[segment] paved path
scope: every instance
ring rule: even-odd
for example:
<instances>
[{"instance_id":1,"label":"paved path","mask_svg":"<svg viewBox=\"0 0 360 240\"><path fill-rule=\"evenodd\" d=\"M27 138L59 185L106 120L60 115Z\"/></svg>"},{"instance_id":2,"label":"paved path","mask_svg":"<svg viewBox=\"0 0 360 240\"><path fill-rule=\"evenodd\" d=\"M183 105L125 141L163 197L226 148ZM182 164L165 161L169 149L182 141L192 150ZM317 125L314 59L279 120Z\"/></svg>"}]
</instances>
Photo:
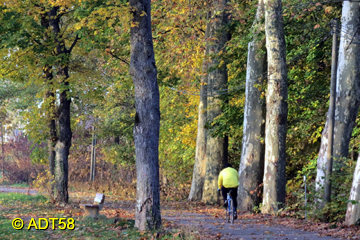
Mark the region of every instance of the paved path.
<instances>
[{"instance_id":1,"label":"paved path","mask_svg":"<svg viewBox=\"0 0 360 240\"><path fill-rule=\"evenodd\" d=\"M241 219L235 220L234 224L227 223L225 219L217 218L203 214L196 214L183 212L179 214L175 211L168 210L163 213L162 218L168 221L170 221L177 225L181 225L199 232L204 236L200 239L208 239L212 236L216 236L220 239L236 239L243 240L266 239L299 240L337 240L341 238L326 237L322 237L315 233L291 228L280 225L260 224L254 219Z\"/></svg>"},{"instance_id":2,"label":"paved path","mask_svg":"<svg viewBox=\"0 0 360 240\"><path fill-rule=\"evenodd\" d=\"M259 219L241 219L242 215L239 215L239 219L235 220L234 224L228 223L226 222L225 218L217 217L201 213L194 213L187 211L183 211L166 206L161 210L162 218L165 222L169 222L173 225L178 226L182 226L189 231L198 232L202 239L206 240L213 239L225 239L248 240L262 239L301 240L339 240L342 238L336 238L327 236L321 237L318 233L301 230L265 221L259 221ZM135 204L130 202L125 202L122 204L108 204L107 206L111 208L118 208L129 211L135 208Z\"/></svg>"},{"instance_id":3,"label":"paved path","mask_svg":"<svg viewBox=\"0 0 360 240\"><path fill-rule=\"evenodd\" d=\"M4 187L0 187L0 192L11 192L20 193L27 194L36 195L37 193L37 191L36 190L22 189L16 188Z\"/></svg>"}]
</instances>

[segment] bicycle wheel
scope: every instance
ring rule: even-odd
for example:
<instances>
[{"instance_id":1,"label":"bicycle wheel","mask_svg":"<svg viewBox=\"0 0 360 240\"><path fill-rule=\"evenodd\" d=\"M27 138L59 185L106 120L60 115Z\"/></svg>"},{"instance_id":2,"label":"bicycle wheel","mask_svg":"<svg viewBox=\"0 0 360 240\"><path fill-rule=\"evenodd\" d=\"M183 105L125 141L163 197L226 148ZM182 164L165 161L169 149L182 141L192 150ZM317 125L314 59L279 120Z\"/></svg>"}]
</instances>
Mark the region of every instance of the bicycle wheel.
<instances>
[{"instance_id":1,"label":"bicycle wheel","mask_svg":"<svg viewBox=\"0 0 360 240\"><path fill-rule=\"evenodd\" d=\"M233 200L231 200L230 209L230 220L233 225L234 222L234 215L235 213L233 204Z\"/></svg>"},{"instance_id":2,"label":"bicycle wheel","mask_svg":"<svg viewBox=\"0 0 360 240\"><path fill-rule=\"evenodd\" d=\"M230 220L229 205L229 203L228 201L228 206L225 208L226 220L228 223Z\"/></svg>"}]
</instances>

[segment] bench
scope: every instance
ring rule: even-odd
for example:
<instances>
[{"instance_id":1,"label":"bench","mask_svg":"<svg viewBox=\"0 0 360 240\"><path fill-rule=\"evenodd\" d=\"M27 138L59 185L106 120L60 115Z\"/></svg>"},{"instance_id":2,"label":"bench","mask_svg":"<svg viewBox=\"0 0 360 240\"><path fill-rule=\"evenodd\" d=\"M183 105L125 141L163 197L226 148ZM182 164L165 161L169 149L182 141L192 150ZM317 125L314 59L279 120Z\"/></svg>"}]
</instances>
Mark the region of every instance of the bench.
<instances>
[{"instance_id":1,"label":"bench","mask_svg":"<svg viewBox=\"0 0 360 240\"><path fill-rule=\"evenodd\" d=\"M80 208L81 208L85 211L85 215L83 216L90 216L95 219L97 219L99 215L99 211L103 208L105 197L105 195L103 194L97 193L94 200L94 204L80 204Z\"/></svg>"}]
</instances>

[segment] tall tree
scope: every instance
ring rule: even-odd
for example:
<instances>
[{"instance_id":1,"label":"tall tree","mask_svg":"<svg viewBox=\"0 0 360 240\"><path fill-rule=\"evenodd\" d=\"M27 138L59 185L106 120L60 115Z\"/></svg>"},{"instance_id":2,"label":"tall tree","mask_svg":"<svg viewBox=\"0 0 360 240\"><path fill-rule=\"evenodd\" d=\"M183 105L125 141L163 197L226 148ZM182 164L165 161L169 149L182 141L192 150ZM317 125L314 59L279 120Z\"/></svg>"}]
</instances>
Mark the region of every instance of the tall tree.
<instances>
[{"instance_id":1,"label":"tall tree","mask_svg":"<svg viewBox=\"0 0 360 240\"><path fill-rule=\"evenodd\" d=\"M344 1L343 3L341 23L341 33L339 49L337 75L335 116L334 137L333 156L334 160L339 160L340 158L348 156L349 144L352 133L358 113L360 101L360 47L352 40L359 36L360 12L360 5L358 2Z\"/></svg>"},{"instance_id":2,"label":"tall tree","mask_svg":"<svg viewBox=\"0 0 360 240\"><path fill-rule=\"evenodd\" d=\"M60 20L63 15L60 11L60 6L54 6L48 13L49 24L52 30L55 47L55 55L57 59L55 66L57 72L57 76L60 82L60 92L59 97L60 103L58 108L59 126L59 135L55 145L56 158L55 165L55 187L56 185L55 197L58 202L68 203L68 158L71 145L72 132L70 122L70 111L71 99L69 95L69 89L70 85L69 80L69 63L70 55L79 38L77 35L69 48L66 47L64 39L61 32Z\"/></svg>"},{"instance_id":3,"label":"tall tree","mask_svg":"<svg viewBox=\"0 0 360 240\"><path fill-rule=\"evenodd\" d=\"M333 159L338 162L342 158L348 156L349 144L352 133L358 113L360 101L360 50L357 44L355 44L354 39L359 35L360 11L360 5L356 2L343 2L341 25L341 31L339 51L337 72L336 87L335 119L333 147ZM316 188L319 193L321 188L325 183L325 164L328 160L325 155L328 145L328 126L329 118L327 119L322 137L317 166L317 171Z\"/></svg>"},{"instance_id":4,"label":"tall tree","mask_svg":"<svg viewBox=\"0 0 360 240\"><path fill-rule=\"evenodd\" d=\"M263 179L264 184L263 203L262 213L268 213L277 210L280 206L285 203L285 192L286 181L285 177L286 149L287 113L288 109L287 104L287 80L286 57L286 49L283 25L282 16L282 5L281 0L264 0L265 8L265 26L268 68L268 83L266 97L266 115L265 150L264 178Z\"/></svg>"},{"instance_id":5,"label":"tall tree","mask_svg":"<svg viewBox=\"0 0 360 240\"><path fill-rule=\"evenodd\" d=\"M221 0L217 1L212 1L211 15L208 33L209 35L209 53L211 57L211 61L209 64L207 92L208 96L207 101L207 122L210 123L222 113L221 107L223 100L217 95L218 91L226 89L228 76L227 73L226 64L220 60L221 52L225 52L225 46L230 37L229 31L226 27L229 22L228 3L231 1L225 0ZM206 153L206 170L202 200L207 203L214 204L217 200L217 181L219 173L221 169L227 161L227 142L225 136L220 136L214 137L209 130L207 134Z\"/></svg>"},{"instance_id":6,"label":"tall tree","mask_svg":"<svg viewBox=\"0 0 360 240\"><path fill-rule=\"evenodd\" d=\"M191 188L189 196L189 200L194 201L200 201L202 198L203 189L206 170L206 142L207 136L205 127L207 119L207 83L208 77L207 73L208 69L208 63L209 47L207 44L205 47L205 56L203 62L203 66L201 79L200 90L200 98L198 110L198 116L197 135L196 144L195 161L192 181ZM207 26L205 34L205 42L209 35L209 26Z\"/></svg>"},{"instance_id":7,"label":"tall tree","mask_svg":"<svg viewBox=\"0 0 360 240\"><path fill-rule=\"evenodd\" d=\"M73 26L74 22L71 14L73 11L68 9L76 8L71 1L57 2L44 2L40 3L19 1L10 1L3 4L7 9L1 12L5 20L9 18L5 16L9 14L15 16L7 27L1 30L6 30L1 42L3 47L7 47L14 55L21 50L25 53L17 60L22 63L10 64L9 68L9 72L18 72L17 68L22 67L25 78L37 84L46 85L45 104L49 108L46 116L51 118L45 121L50 133L46 135L51 138L49 142L50 156L50 171L55 175L55 196L58 202L68 203L68 192L67 188L68 176L68 158L72 135L70 127L70 106L71 100L69 94L69 61L71 53L79 38L74 36L76 30L68 26ZM54 113L55 97L55 89L59 89L60 102L56 113ZM59 136L57 139L54 117L59 119ZM15 74L12 78L20 80L19 74ZM56 153L56 159L54 165L54 149ZM12 41L12 38L19 39L23 41ZM10 46L6 42L13 42ZM65 46L68 42L70 46Z\"/></svg>"},{"instance_id":8,"label":"tall tree","mask_svg":"<svg viewBox=\"0 0 360 240\"><path fill-rule=\"evenodd\" d=\"M239 170L238 205L238 209L242 211L250 211L261 202L260 192L263 175L264 157L265 144L262 141L265 131L265 102L262 96L262 89L258 87L264 85L264 74L266 70L266 50L264 34L265 27L264 22L264 4L263 0L259 0L256 15L253 26L253 39L248 45L247 73L246 78L244 121L243 126L243 131L242 152Z\"/></svg>"},{"instance_id":9,"label":"tall tree","mask_svg":"<svg viewBox=\"0 0 360 240\"><path fill-rule=\"evenodd\" d=\"M348 153L349 145L350 140L355 123L356 118L358 115L360 100L360 49L358 45L354 43L354 38L358 38L360 31L359 27L360 23L360 3L345 1L343 3L341 23L341 34L340 41L337 79L335 120L334 143L334 158L335 160L342 157L347 157ZM359 155L353 177L353 181L349 199L351 201L360 201L360 153ZM348 225L354 224L360 217L360 207L359 203L355 204L349 201L345 220Z\"/></svg>"},{"instance_id":10,"label":"tall tree","mask_svg":"<svg viewBox=\"0 0 360 240\"><path fill-rule=\"evenodd\" d=\"M135 151L136 157L137 185L137 200L135 216L135 225L139 230L152 229L158 229L161 225L159 182L159 161L158 156L160 120L159 99L159 90L157 82L157 72L155 64L151 26L151 9L150 0L130 0L130 10L132 15L131 40L130 38L131 50L130 75L132 76L135 88L135 106L136 110L134 130Z\"/></svg>"}]
</instances>

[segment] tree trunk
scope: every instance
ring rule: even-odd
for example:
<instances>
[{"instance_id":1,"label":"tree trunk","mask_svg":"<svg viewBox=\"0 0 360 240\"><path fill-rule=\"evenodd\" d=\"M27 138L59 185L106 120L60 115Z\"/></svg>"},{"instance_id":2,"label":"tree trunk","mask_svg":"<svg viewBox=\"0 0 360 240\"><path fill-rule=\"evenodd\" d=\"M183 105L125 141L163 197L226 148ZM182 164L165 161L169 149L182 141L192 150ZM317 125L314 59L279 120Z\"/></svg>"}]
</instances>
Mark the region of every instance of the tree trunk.
<instances>
[{"instance_id":1,"label":"tree trunk","mask_svg":"<svg viewBox=\"0 0 360 240\"><path fill-rule=\"evenodd\" d=\"M358 46L352 42L352 38L355 38L359 36L359 31L358 27L360 22L360 4L357 2L344 2L342 12L342 28L347 33L341 32L338 61L336 91L335 122L333 152L333 159L336 161L343 157L347 157L348 155L349 144L352 132L358 112L360 100L360 50ZM329 118L327 118L326 124L322 134L321 145L317 165L316 190L320 195L317 200L321 203L320 208L324 206L321 200L323 197L323 193L321 188L325 185L325 165L328 160L326 157L326 153L329 141L327 135Z\"/></svg>"},{"instance_id":2,"label":"tree trunk","mask_svg":"<svg viewBox=\"0 0 360 240\"><path fill-rule=\"evenodd\" d=\"M206 167L206 131L205 127L207 116L207 79L209 47L206 43L205 50L205 56L203 61L200 91L200 99L198 111L198 122L197 133L196 148L194 168L191 188L189 196L189 201L201 201L202 197ZM209 24L207 24L205 35L205 42L209 35Z\"/></svg>"},{"instance_id":3,"label":"tree trunk","mask_svg":"<svg viewBox=\"0 0 360 240\"><path fill-rule=\"evenodd\" d=\"M360 23L360 3L356 2L344 1L342 11L341 28L342 30L340 40L338 64L337 77L336 99L335 116L334 142L333 153L333 157L335 161L343 157L348 157L349 143L358 113L360 101L360 49L358 45L351 42L353 37L358 39L360 31L359 25Z\"/></svg>"},{"instance_id":4,"label":"tree trunk","mask_svg":"<svg viewBox=\"0 0 360 240\"><path fill-rule=\"evenodd\" d=\"M334 159L342 157L347 157L348 153L349 143L358 113L360 100L360 50L357 44L352 43L352 38L358 38L360 31L359 25L360 23L360 2L343 2L341 25L342 30L346 29L347 34L345 34L343 30L341 33L339 51L339 60L337 78L336 101L335 120L334 151ZM349 200L360 201L360 154L359 154L353 178L352 188L351 188ZM350 202L348 204L345 222L350 226L360 219L360 203L354 204Z\"/></svg>"},{"instance_id":5,"label":"tree trunk","mask_svg":"<svg viewBox=\"0 0 360 240\"><path fill-rule=\"evenodd\" d=\"M327 120L325 124L325 126L322 133L321 143L318 157L317 161L317 165L316 186L316 191L317 195L315 201L318 202L319 206L317 207L322 208L324 207L323 197L324 199L324 188L323 188L325 184L325 171L327 160L326 156L328 144L328 120ZM328 119L329 111L328 109L327 118Z\"/></svg>"},{"instance_id":6,"label":"tree trunk","mask_svg":"<svg viewBox=\"0 0 360 240\"><path fill-rule=\"evenodd\" d=\"M137 199L135 217L135 226L141 231L148 229L158 229L161 225L159 182L159 167L158 150L160 121L159 98L159 91L157 81L157 73L154 56L151 26L151 19L150 15L151 11L150 0L130 0L130 10L132 14L132 24L137 26L131 27L131 37L130 41L131 45L130 75L132 76L135 88L135 104L136 110L134 130L134 136L136 160L137 182Z\"/></svg>"},{"instance_id":7,"label":"tree trunk","mask_svg":"<svg viewBox=\"0 0 360 240\"><path fill-rule=\"evenodd\" d=\"M350 202L348 204L346 215L345 222L348 225L352 225L356 223L360 218L360 153L358 156L356 167L354 172L353 179L352 187L350 193L349 201L353 201L357 201L357 205Z\"/></svg>"},{"instance_id":8,"label":"tree trunk","mask_svg":"<svg viewBox=\"0 0 360 240\"><path fill-rule=\"evenodd\" d=\"M68 157L71 144L72 132L70 122L70 111L71 99L68 95L69 89L69 84L68 80L69 76L68 61L71 50L66 49L64 40L62 38L60 28L60 17L58 13L59 7L55 6L49 11L49 21L54 37L54 42L56 45L55 55L58 56L56 67L57 69L57 75L60 80L60 83L62 87L60 94L60 104L58 109L59 123L59 137L57 140L55 147L56 156L55 167L55 183L56 189L55 193L56 201L62 203L68 203ZM77 42L75 41L72 46Z\"/></svg>"},{"instance_id":9,"label":"tree trunk","mask_svg":"<svg viewBox=\"0 0 360 240\"><path fill-rule=\"evenodd\" d=\"M208 68L215 68L208 72L208 81L207 92L208 96L207 101L207 105L208 109L207 114L207 122L212 123L214 119L222 113L221 107L223 100L217 96L219 90L224 91L227 87L227 71L225 63L221 63L218 55L221 51L225 51L225 44L230 38L229 31L225 28L229 20L229 15L226 9L229 0L222 0L220 1L213 1L212 17L209 26L209 39L213 39L209 43L209 54L212 55L212 60L209 64ZM221 169L227 161L225 158L227 154L225 136L221 137L213 137L211 131L207 131L206 159L206 170L202 200L203 201L209 204L213 204L217 202L217 190L218 186L217 182L219 173Z\"/></svg>"},{"instance_id":10,"label":"tree trunk","mask_svg":"<svg viewBox=\"0 0 360 240\"><path fill-rule=\"evenodd\" d=\"M56 126L55 119L51 119L49 125L50 135L50 139L48 139L48 144L49 158L48 156L49 163L49 167L51 176L50 180L51 188L51 194L54 194L55 187L54 182L55 178L55 161L56 157L55 146L57 139Z\"/></svg>"},{"instance_id":11,"label":"tree trunk","mask_svg":"<svg viewBox=\"0 0 360 240\"><path fill-rule=\"evenodd\" d=\"M68 98L69 85L69 81L65 81L69 78L68 72L68 68L66 66L63 70L64 76L63 82L66 89L60 93L60 103L58 111L59 117L59 137L56 143L55 148L56 153L55 174L56 194L56 198L58 202L68 203L68 159L69 151L71 146L71 142L72 134L70 122L70 112L71 98Z\"/></svg>"},{"instance_id":12,"label":"tree trunk","mask_svg":"<svg viewBox=\"0 0 360 240\"><path fill-rule=\"evenodd\" d=\"M265 149L264 184L263 205L262 212L267 213L278 210L285 202L285 190L286 182L285 175L286 151L287 111L287 80L286 57L286 48L285 41L282 18L282 7L281 0L264 0L265 8L265 23L266 41L268 61L268 83L266 101L266 118Z\"/></svg>"},{"instance_id":13,"label":"tree trunk","mask_svg":"<svg viewBox=\"0 0 360 240\"><path fill-rule=\"evenodd\" d=\"M241 159L239 169L238 205L239 211L251 211L253 207L258 206L261 200L261 186L263 175L265 145L261 140L265 134L265 101L261 96L263 90L256 85L264 86L265 79L263 75L266 70L266 54L264 53L265 47L265 39L259 35L264 32L264 5L263 0L259 0L259 3L255 20L253 26L254 37L253 41L249 43L248 48L247 73L246 78L246 88L245 93L246 97L244 115L242 151Z\"/></svg>"}]
</instances>

